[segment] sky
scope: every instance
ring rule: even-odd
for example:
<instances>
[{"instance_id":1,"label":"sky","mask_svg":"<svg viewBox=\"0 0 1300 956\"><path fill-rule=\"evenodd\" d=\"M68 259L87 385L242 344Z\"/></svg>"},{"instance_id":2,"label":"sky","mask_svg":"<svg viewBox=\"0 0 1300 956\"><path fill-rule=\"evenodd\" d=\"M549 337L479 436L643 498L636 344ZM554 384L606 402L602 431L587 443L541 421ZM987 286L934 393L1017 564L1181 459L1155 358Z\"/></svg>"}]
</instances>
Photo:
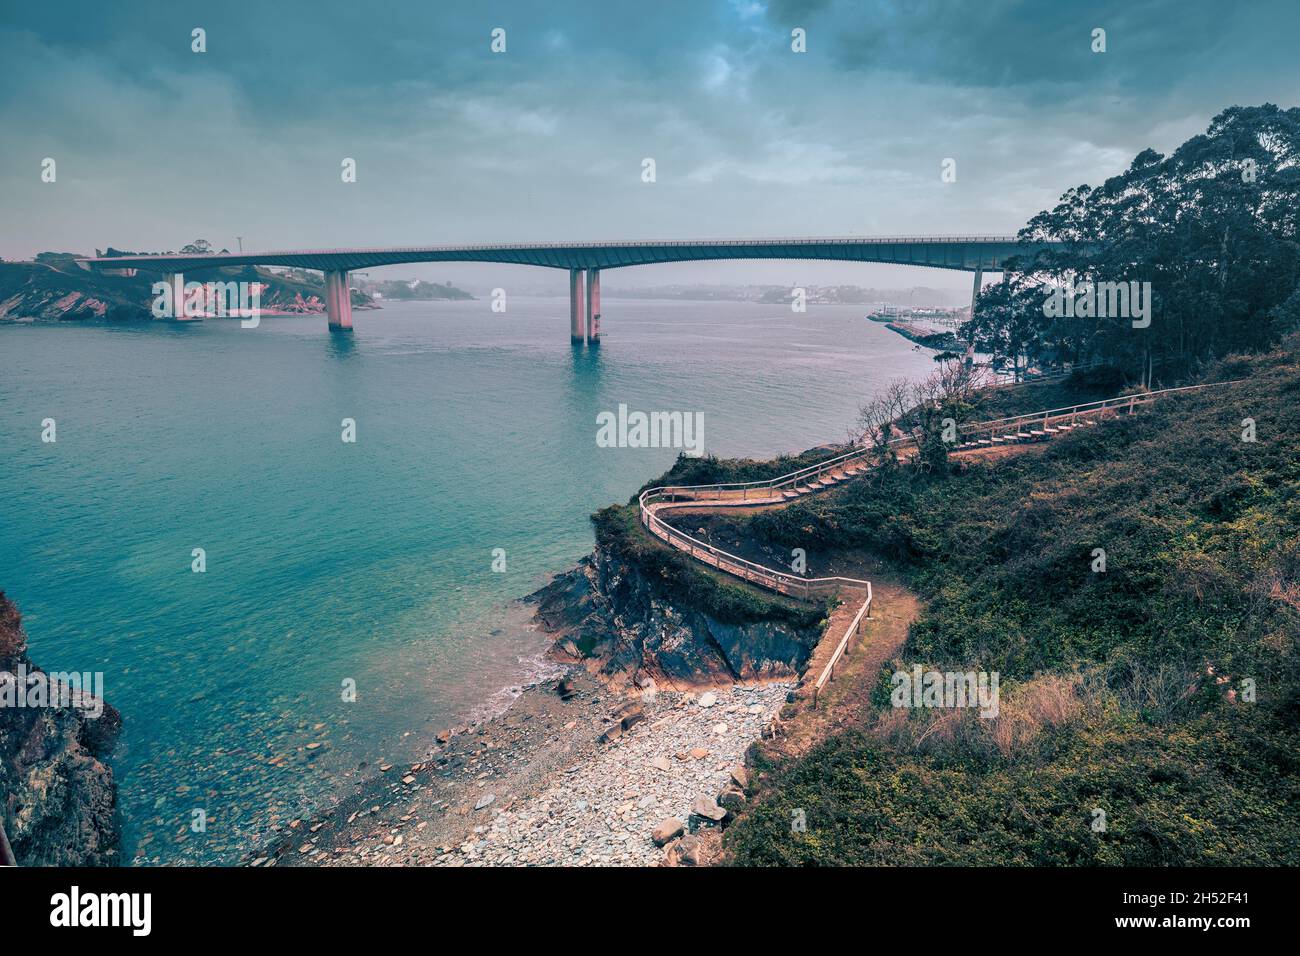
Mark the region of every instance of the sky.
<instances>
[{"instance_id":1,"label":"sky","mask_svg":"<svg viewBox=\"0 0 1300 956\"><path fill-rule=\"evenodd\" d=\"M1142 148L1170 151L1230 104L1300 103L1299 0L1195 0L907 2L876 0L646 0L474 2L252 2L0 0L0 258L28 258L38 251L169 250L203 237L217 248L273 249L487 242L844 235L1009 234L1071 187L1117 175ZM752 262L642 267L604 276L606 288L691 281L965 287L970 277L938 270L851 264ZM501 266L438 265L377 269L376 278L416 276L475 288L500 282ZM559 271L519 270L520 282L564 287ZM343 159L356 160L356 182L342 182ZM56 161L56 182L40 178L45 157ZM192 51L195 28L205 30L206 52ZM505 30L505 52L491 50L495 29ZM806 53L792 50L795 29L805 31ZM1092 52L1097 28L1105 29L1105 53ZM645 159L655 162L655 182L642 181ZM955 160L955 181L942 178L945 160Z\"/></svg>"}]
</instances>

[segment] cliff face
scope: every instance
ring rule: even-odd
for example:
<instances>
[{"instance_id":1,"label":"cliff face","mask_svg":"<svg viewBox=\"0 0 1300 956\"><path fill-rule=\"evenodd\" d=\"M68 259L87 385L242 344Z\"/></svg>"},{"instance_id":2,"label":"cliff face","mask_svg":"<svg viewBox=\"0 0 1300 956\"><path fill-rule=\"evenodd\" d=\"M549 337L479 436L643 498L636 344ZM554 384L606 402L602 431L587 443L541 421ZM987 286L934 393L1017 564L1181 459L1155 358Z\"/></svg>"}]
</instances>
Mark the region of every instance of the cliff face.
<instances>
[{"instance_id":1,"label":"cliff face","mask_svg":"<svg viewBox=\"0 0 1300 956\"><path fill-rule=\"evenodd\" d=\"M120 715L105 703L101 714L93 719L75 707L0 706L0 816L19 865L66 866L96 866L117 864L119 836L115 820L116 790L111 771L104 762L121 728ZM11 682L21 666L28 674L36 670L26 654L26 638L17 608L0 591L0 680Z\"/></svg>"},{"instance_id":2,"label":"cliff face","mask_svg":"<svg viewBox=\"0 0 1300 956\"><path fill-rule=\"evenodd\" d=\"M538 605L537 618L557 635L552 654L562 659L582 661L588 669L618 684L648 678L673 686L781 677L795 675L804 667L820 636L815 629L804 632L787 625L770 622L727 624L694 609L675 606L658 594L653 582L629 565L598 549L533 596Z\"/></svg>"},{"instance_id":3,"label":"cliff face","mask_svg":"<svg viewBox=\"0 0 1300 956\"><path fill-rule=\"evenodd\" d=\"M69 320L152 321L153 283L164 278L159 274L140 272L133 276L112 275L80 269L72 254L44 254L37 262L0 262L0 320ZM260 304L265 313L323 313L323 279L307 275L283 276L249 266L202 270L185 276L187 281L209 282L256 282L262 285ZM355 290L352 294L354 308L375 308L371 298Z\"/></svg>"},{"instance_id":4,"label":"cliff face","mask_svg":"<svg viewBox=\"0 0 1300 956\"><path fill-rule=\"evenodd\" d=\"M0 263L0 319L82 320L89 319L132 320L149 318L149 285L144 279L100 275L81 270L70 258L28 263Z\"/></svg>"}]
</instances>

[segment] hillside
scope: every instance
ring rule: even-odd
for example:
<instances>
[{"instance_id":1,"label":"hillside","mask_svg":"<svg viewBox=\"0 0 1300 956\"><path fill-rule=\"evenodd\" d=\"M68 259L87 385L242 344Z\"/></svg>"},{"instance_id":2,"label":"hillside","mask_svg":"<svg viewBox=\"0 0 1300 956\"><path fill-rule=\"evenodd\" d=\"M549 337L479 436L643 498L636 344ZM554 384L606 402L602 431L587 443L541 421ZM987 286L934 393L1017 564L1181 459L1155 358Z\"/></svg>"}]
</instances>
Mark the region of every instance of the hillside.
<instances>
[{"instance_id":1,"label":"hillside","mask_svg":"<svg viewBox=\"0 0 1300 956\"><path fill-rule=\"evenodd\" d=\"M359 287L369 294L379 299L428 301L429 300L451 300L462 301L475 299L471 294L454 286L449 282L440 284L419 280L410 281L402 280L385 280L383 281L362 281Z\"/></svg>"},{"instance_id":2,"label":"hillside","mask_svg":"<svg viewBox=\"0 0 1300 956\"><path fill-rule=\"evenodd\" d=\"M1241 384L1162 402L1141 415L1116 420L991 463L957 463L943 472L890 468L824 495L746 518L730 516L731 534L815 555L862 554L881 560L926 602L898 658L884 667L872 706L855 723L796 760L756 754L760 775L750 807L727 832L726 850L734 864L1242 865L1300 863L1300 779L1297 765L1300 695L1295 648L1300 620L1300 337L1292 335L1279 350L1249 358L1231 357L1210 371L1209 380L1246 379ZM917 664L942 670L999 672L1002 710L996 719L981 719L971 711L890 707L890 674ZM1241 440L1246 418L1254 419L1258 441ZM791 832L794 811L803 811L807 832ZM1106 551L1105 571L1094 570L1097 547ZM1010 389L997 397L1004 409L1016 400Z\"/></svg>"},{"instance_id":3,"label":"hillside","mask_svg":"<svg viewBox=\"0 0 1300 956\"><path fill-rule=\"evenodd\" d=\"M107 275L82 269L75 263L76 253L41 253L34 262L0 262L0 319L151 321L152 285L160 276L141 272L134 276ZM187 281L258 281L264 286L260 304L266 312L319 313L324 311L322 276L310 273L280 274L256 267L232 267L186 274ZM355 290L352 294L354 308L374 307L369 297Z\"/></svg>"}]
</instances>

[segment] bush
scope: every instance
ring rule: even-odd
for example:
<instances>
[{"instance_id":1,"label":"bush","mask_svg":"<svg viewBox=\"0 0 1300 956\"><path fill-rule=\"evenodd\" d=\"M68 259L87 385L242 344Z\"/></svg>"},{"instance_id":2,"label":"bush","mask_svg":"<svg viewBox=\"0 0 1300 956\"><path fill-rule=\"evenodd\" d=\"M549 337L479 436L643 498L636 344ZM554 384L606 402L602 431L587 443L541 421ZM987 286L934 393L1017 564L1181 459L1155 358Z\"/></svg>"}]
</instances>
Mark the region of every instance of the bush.
<instances>
[{"instance_id":1,"label":"bush","mask_svg":"<svg viewBox=\"0 0 1300 956\"><path fill-rule=\"evenodd\" d=\"M1300 863L1300 669L1295 645L1300 626L1300 337L1267 354L1231 357L1206 370L1207 381L1246 378L1241 384L1182 396L992 465L970 464L962 473L891 471L747 521L752 535L780 545L870 551L888 560L928 602L897 662L952 670L999 671L1004 702L1017 699L987 728L886 708L884 714L773 772L755 804L728 832L727 845L738 864L821 864L1228 865ZM806 811L808 834L790 833L791 811ZM1097 834L1090 826L1094 807L1105 810L1109 829ZM1243 418L1254 418L1257 442L1242 441ZM1092 569L1098 547L1105 550L1105 572Z\"/></svg>"}]
</instances>

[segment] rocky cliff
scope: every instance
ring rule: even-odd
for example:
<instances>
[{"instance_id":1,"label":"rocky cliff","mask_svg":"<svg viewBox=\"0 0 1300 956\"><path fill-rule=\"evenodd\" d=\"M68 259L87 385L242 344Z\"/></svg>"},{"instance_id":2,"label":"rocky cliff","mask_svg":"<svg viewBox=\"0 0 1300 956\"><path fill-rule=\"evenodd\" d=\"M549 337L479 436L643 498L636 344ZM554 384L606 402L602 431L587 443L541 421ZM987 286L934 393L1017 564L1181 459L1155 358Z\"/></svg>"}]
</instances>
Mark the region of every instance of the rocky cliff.
<instances>
[{"instance_id":1,"label":"rocky cliff","mask_svg":"<svg viewBox=\"0 0 1300 956\"><path fill-rule=\"evenodd\" d=\"M119 836L115 819L116 790L111 771L104 762L120 731L121 719L116 711L104 703L100 716L92 718L76 707L0 705L0 817L19 865L62 866L115 865L118 861ZM37 671L26 654L26 638L17 608L0 591L0 680L8 681L11 692L15 673Z\"/></svg>"},{"instance_id":2,"label":"rocky cliff","mask_svg":"<svg viewBox=\"0 0 1300 956\"><path fill-rule=\"evenodd\" d=\"M163 277L158 274L140 272L133 276L112 275L81 269L73 253L41 253L34 262L0 262L0 320L76 320L151 321L154 297L152 285ZM256 282L262 285L260 304L264 314L289 313L323 313L323 280L319 275L302 272L280 274L249 266L202 270L186 276L187 281L212 282ZM353 290L353 308L376 308L370 297Z\"/></svg>"},{"instance_id":3,"label":"rocky cliff","mask_svg":"<svg viewBox=\"0 0 1300 956\"><path fill-rule=\"evenodd\" d=\"M558 636L551 652L559 659L581 661L587 669L617 684L650 679L673 687L791 676L801 671L820 636L818 628L799 629L782 622L725 623L695 609L670 603L652 581L632 565L598 549L571 571L561 575L533 596L539 621Z\"/></svg>"}]
</instances>

